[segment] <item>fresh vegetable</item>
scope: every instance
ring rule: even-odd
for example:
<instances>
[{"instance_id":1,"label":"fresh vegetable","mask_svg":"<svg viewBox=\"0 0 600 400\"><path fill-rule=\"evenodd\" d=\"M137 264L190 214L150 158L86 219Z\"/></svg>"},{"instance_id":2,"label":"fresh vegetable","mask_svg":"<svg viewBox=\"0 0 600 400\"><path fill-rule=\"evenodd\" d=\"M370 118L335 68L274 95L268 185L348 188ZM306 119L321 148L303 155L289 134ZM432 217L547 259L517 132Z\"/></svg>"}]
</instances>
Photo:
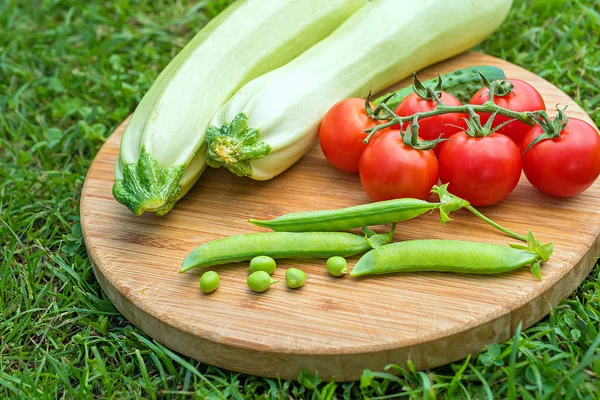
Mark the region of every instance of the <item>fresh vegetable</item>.
<instances>
[{"instance_id":1,"label":"fresh vegetable","mask_svg":"<svg viewBox=\"0 0 600 400\"><path fill-rule=\"evenodd\" d=\"M451 106L441 103L437 91L431 86L426 86L419 82L415 74L413 86L422 85L428 96L435 100L438 104L434 110L424 112L420 112L407 116L398 116L388 105L385 101L378 104L374 110L370 109L370 103L366 103L367 112L375 119L380 120L387 120L388 122L377 125L367 130L368 134L364 141L366 144L377 134L383 130L400 124L404 127L409 123L407 130L415 130L421 120L435 116L451 113L468 113L471 119L474 113L479 114L495 114L494 122L497 116L501 116L516 120L524 124L532 127L536 125L538 119L534 116L546 113L542 109L534 112L525 111L521 112L508 109L495 104L493 100L494 96L489 100L482 104L478 105L469 104L458 106ZM505 86L504 81L487 81L482 75L482 78L490 88L488 92L493 93L505 89L498 89ZM411 145L415 146L419 143L412 136ZM427 147L430 145L425 143L421 147Z\"/></svg>"},{"instance_id":2,"label":"fresh vegetable","mask_svg":"<svg viewBox=\"0 0 600 400\"><path fill-rule=\"evenodd\" d=\"M249 220L252 224L283 232L338 231L349 230L357 227L386 224L392 222L399 222L415 218L425 213L436 210L440 211L440 221L444 223L450 220L449 214L453 211L465 208L482 220L499 230L519 240L527 241L525 237L503 227L491 220L471 206L469 202L448 192L448 185L434 186L431 192L438 195L440 200L437 204L417 199L406 198L377 202L339 209L292 213L281 216L272 220Z\"/></svg>"},{"instance_id":3,"label":"fresh vegetable","mask_svg":"<svg viewBox=\"0 0 600 400\"><path fill-rule=\"evenodd\" d=\"M493 102L499 106L511 110L519 112L545 110L546 108L543 98L535 88L525 81L514 79L503 81L501 85L496 85L494 91ZM531 129L531 127L519 121L515 121L509 122L512 118L500 115L494 118L494 123L491 128L501 127L496 131L511 138L517 146L520 146L526 133ZM483 104L490 99L490 90L491 87L487 81L485 86L480 89L472 98L470 102L472 104L479 105ZM483 124L487 123L491 115L490 113L479 113Z\"/></svg>"},{"instance_id":4,"label":"fresh vegetable","mask_svg":"<svg viewBox=\"0 0 600 400\"><path fill-rule=\"evenodd\" d=\"M354 277L401 272L423 272L427 271L478 274L496 274L508 272L529 265L533 274L541 280L540 269L540 263L548 260L553 251L553 244L550 243L533 248L517 245L518 248L475 242L451 240L411 240L386 245L370 251L361 257L349 274Z\"/></svg>"},{"instance_id":5,"label":"fresh vegetable","mask_svg":"<svg viewBox=\"0 0 600 400\"><path fill-rule=\"evenodd\" d=\"M596 180L600 174L600 136L594 127L584 121L574 118L567 118L563 111L559 110L558 116L551 120L546 115L539 119L540 124L527 133L522 143L523 163L523 170L528 180L535 188L549 195L559 197L569 197L577 195L589 188Z\"/></svg>"},{"instance_id":6,"label":"fresh vegetable","mask_svg":"<svg viewBox=\"0 0 600 400\"><path fill-rule=\"evenodd\" d=\"M432 188L438 181L439 176L437 160L433 150L422 150L409 145L397 129L381 133L370 141L361 158L359 170L361 183L364 190L373 201L380 201L398 198L407 198L426 199L430 194Z\"/></svg>"},{"instance_id":7,"label":"fresh vegetable","mask_svg":"<svg viewBox=\"0 0 600 400\"><path fill-rule=\"evenodd\" d=\"M270 286L280 281L274 280L267 272L263 271L256 271L249 275L247 279L247 284L250 289L255 292L260 293L264 292L270 288Z\"/></svg>"},{"instance_id":8,"label":"fresh vegetable","mask_svg":"<svg viewBox=\"0 0 600 400\"><path fill-rule=\"evenodd\" d=\"M201 276L200 283L200 287L202 291L207 294L214 292L218 287L220 283L220 278L218 274L214 271L207 271Z\"/></svg>"},{"instance_id":9,"label":"fresh vegetable","mask_svg":"<svg viewBox=\"0 0 600 400\"><path fill-rule=\"evenodd\" d=\"M211 241L200 246L190 253L184 261L180 272L185 272L196 267L218 265L249 260L260 255L266 255L272 258L326 258L337 255L342 256L349 256L364 252L375 246L391 242L393 232L376 235L369 231L366 238L351 233L337 232L309 232L303 233L281 232L262 232L257 233L237 235Z\"/></svg>"},{"instance_id":10,"label":"fresh vegetable","mask_svg":"<svg viewBox=\"0 0 600 400\"><path fill-rule=\"evenodd\" d=\"M326 265L328 272L331 276L338 277L342 276L348 273L347 266L347 262L345 258L337 256L333 256L327 260Z\"/></svg>"},{"instance_id":11,"label":"fresh vegetable","mask_svg":"<svg viewBox=\"0 0 600 400\"><path fill-rule=\"evenodd\" d=\"M137 215L148 212L164 215L174 206L175 202L185 194L199 177L206 165L204 144L205 132L213 115L242 85L288 62L327 36L354 12L367 3L367 0L329 0L325 2L317 0L238 0L203 28L166 67L139 104L123 135L119 158L115 168L114 197Z\"/></svg>"},{"instance_id":12,"label":"fresh vegetable","mask_svg":"<svg viewBox=\"0 0 600 400\"><path fill-rule=\"evenodd\" d=\"M273 274L276 268L276 263L274 259L268 256L258 256L251 259L250 264L248 270L249 272L264 271L269 274Z\"/></svg>"},{"instance_id":13,"label":"fresh vegetable","mask_svg":"<svg viewBox=\"0 0 600 400\"><path fill-rule=\"evenodd\" d=\"M285 277L286 281L286 285L290 288L295 289L304 286L306 280L306 276L305 272L297 268L289 268L286 272Z\"/></svg>"},{"instance_id":14,"label":"fresh vegetable","mask_svg":"<svg viewBox=\"0 0 600 400\"><path fill-rule=\"evenodd\" d=\"M475 206L485 206L497 203L505 198L514 190L521 176L522 166L519 149L513 141L506 136L495 133L490 129L494 119L489 119L488 124L482 127L477 121L479 117L475 115L476 119L469 121L469 129L454 135L442 145L438 159L440 171L440 179L442 183L447 184L450 192L468 201Z\"/></svg>"},{"instance_id":15,"label":"fresh vegetable","mask_svg":"<svg viewBox=\"0 0 600 400\"><path fill-rule=\"evenodd\" d=\"M469 114L464 113L448 113L425 118L419 120L419 137L425 140L434 140L438 138L448 138L454 134L464 130L467 127L465 121ZM431 111L438 107L438 102L430 97L425 89L419 88L415 88L415 92L405 98L395 110L396 115L403 117L414 115L415 113ZM457 98L446 92L435 90L438 92L437 96L446 106L459 106L463 104ZM440 142L434 149L437 156L442 143ZM392 127L392 129L400 129L399 125Z\"/></svg>"},{"instance_id":16,"label":"fresh vegetable","mask_svg":"<svg viewBox=\"0 0 600 400\"><path fill-rule=\"evenodd\" d=\"M528 241L527 237L512 231L491 220L473 207L466 201L448 192L448 185L433 186L432 192L438 195L440 199L440 203L430 203L420 200L407 198L373 203L339 209L292 213L270 220L248 220L252 223L278 231L301 232L320 231L328 227L330 231L336 231L347 230L361 226L378 225L394 222L391 233L395 230L395 222L411 219L429 211L440 210L440 220L443 224L450 220L449 216L450 212L465 208L478 218L509 236L522 241ZM377 239L382 246L390 234L373 235L368 229L363 228L372 244ZM379 246L373 244L374 248Z\"/></svg>"},{"instance_id":17,"label":"fresh vegetable","mask_svg":"<svg viewBox=\"0 0 600 400\"><path fill-rule=\"evenodd\" d=\"M518 103L526 103L523 96L527 89L533 90L532 101L536 102L539 94L528 84L522 85L513 79L514 86L507 81L488 81L482 77L487 89L487 100L482 104L473 104L461 106L449 106L439 103L435 109L406 116L400 116L390 109L385 100L379 103L374 110L368 104L365 111L375 119L386 122L370 128L364 142L369 142L384 130L395 125L409 123L408 129L414 131L420 120L443 114L467 112L470 116L468 134L471 138L459 133L443 144L438 157L441 182L450 183L450 190L475 205L486 205L495 203L506 197L515 188L520 176L520 162L531 184L545 193L559 197L569 197L580 193L590 187L600 174L598 140L597 130L585 122L575 119L578 131L586 132L581 135L564 135L570 140L563 140L561 132L572 133L574 129L568 125L568 118L561 109L557 118L551 120L545 110L530 106L531 111L516 111L497 104L505 100L514 100L513 108L517 108ZM512 127L534 127L539 121L540 127L528 130L527 137L518 149L523 161L517 161L516 150L496 133ZM540 141L544 142L550 140L555 144L542 146L531 157L527 155ZM423 86L430 97L437 100L438 95L434 89ZM506 94L517 87L525 89L512 94ZM496 120L501 117L507 122L499 125ZM487 119L483 127L481 114ZM496 94L507 99L496 100ZM485 147L474 142L487 143ZM541 103L536 107L546 107Z\"/></svg>"},{"instance_id":18,"label":"fresh vegetable","mask_svg":"<svg viewBox=\"0 0 600 400\"><path fill-rule=\"evenodd\" d=\"M494 0L470 2L466 11L462 0L376 0L364 6L328 37L283 67L260 77L244 86L216 114L207 133L207 163L213 167L225 167L238 175L260 180L270 179L286 170L305 154L316 142L319 123L328 109L343 98L366 96L368 90L379 91L419 69L462 52L484 39L502 23L512 4L512 0Z\"/></svg>"},{"instance_id":19,"label":"fresh vegetable","mask_svg":"<svg viewBox=\"0 0 600 400\"><path fill-rule=\"evenodd\" d=\"M276 231L291 232L326 231L343 231L365 226L371 226L403 221L415 218L425 213L440 209L441 221L448 221L450 212L463 208L468 202L449 194L445 186L441 187L434 187L433 192L439 195L441 202L435 203L413 198L406 198L377 202L339 209L290 213L271 220L261 220L249 219L250 223Z\"/></svg>"},{"instance_id":20,"label":"fresh vegetable","mask_svg":"<svg viewBox=\"0 0 600 400\"><path fill-rule=\"evenodd\" d=\"M369 117L366 112L364 99L354 98L349 98L339 102L330 109L322 120L319 130L319 139L321 148L326 159L335 167L347 173L358 173L360 157L367 145L363 141L367 135L366 130L376 125L380 122Z\"/></svg>"},{"instance_id":21,"label":"fresh vegetable","mask_svg":"<svg viewBox=\"0 0 600 400\"><path fill-rule=\"evenodd\" d=\"M359 170L359 160L367 144L362 142L367 135L365 131L381 123L380 120L371 118L364 106L365 100L357 98L349 98L336 103L327 113L321 123L319 131L319 139L322 150L327 160L335 167L345 172L356 174ZM448 92L440 92L442 81L456 93L461 94L468 101L479 87L484 80L476 71L483 72L488 80L504 77L503 71L497 67L487 66L482 66L458 70L442 76L436 80L429 80L424 83L432 86L439 85L436 89L444 104L451 106L458 106L462 105L461 101ZM437 107L437 101L430 98L422 83L415 78L417 86L413 85L388 95L387 105L393 104L395 99L403 99L396 108L396 114L402 116L412 115L417 112L431 111ZM423 119L421 123L420 137L427 140L433 140L441 136L448 137L467 127L463 119L467 117L466 113L445 114ZM438 155L439 144L434 150ZM400 129L398 124L392 129ZM379 103L386 99L380 98Z\"/></svg>"},{"instance_id":22,"label":"fresh vegetable","mask_svg":"<svg viewBox=\"0 0 600 400\"><path fill-rule=\"evenodd\" d=\"M468 103L473 96L483 84L482 75L489 81L500 79L506 77L502 69L494 66L477 66L460 69L454 71L446 74L442 74L440 78L444 81L443 90L456 97L463 103ZM413 86L406 86L396 91L380 97L374 101L374 105L378 105L385 101L389 108L394 109L408 96L413 93ZM422 82L426 86L434 86L438 83L438 78L433 78Z\"/></svg>"}]
</instances>

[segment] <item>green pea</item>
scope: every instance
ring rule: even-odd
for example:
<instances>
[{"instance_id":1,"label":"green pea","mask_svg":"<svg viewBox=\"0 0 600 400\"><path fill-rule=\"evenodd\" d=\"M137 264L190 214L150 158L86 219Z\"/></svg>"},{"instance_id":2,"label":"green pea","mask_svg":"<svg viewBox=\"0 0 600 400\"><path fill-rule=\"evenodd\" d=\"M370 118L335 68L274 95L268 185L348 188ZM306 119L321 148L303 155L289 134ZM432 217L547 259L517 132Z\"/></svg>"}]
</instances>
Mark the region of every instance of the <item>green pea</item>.
<instances>
[{"instance_id":1,"label":"green pea","mask_svg":"<svg viewBox=\"0 0 600 400\"><path fill-rule=\"evenodd\" d=\"M264 271L272 275L276 268L276 263L274 259L268 256L257 256L250 261L250 265L248 269L249 272Z\"/></svg>"},{"instance_id":2,"label":"green pea","mask_svg":"<svg viewBox=\"0 0 600 400\"><path fill-rule=\"evenodd\" d=\"M250 289L255 292L260 293L266 291L273 284L279 282L278 280L273 280L267 272L263 271L256 271L249 275L247 279L247 283Z\"/></svg>"},{"instance_id":3,"label":"green pea","mask_svg":"<svg viewBox=\"0 0 600 400\"><path fill-rule=\"evenodd\" d=\"M286 272L285 276L286 280L286 285L290 288L294 289L304 286L306 280L306 276L305 272L297 268L289 268Z\"/></svg>"},{"instance_id":4,"label":"green pea","mask_svg":"<svg viewBox=\"0 0 600 400\"><path fill-rule=\"evenodd\" d=\"M347 261L343 257L335 256L328 259L326 263L327 269L330 275L335 277L339 277L344 275L348 272L347 267Z\"/></svg>"},{"instance_id":5,"label":"green pea","mask_svg":"<svg viewBox=\"0 0 600 400\"><path fill-rule=\"evenodd\" d=\"M200 280L200 287L203 292L208 294L214 292L218 287L220 283L220 278L218 274L214 271L208 271L203 274Z\"/></svg>"}]
</instances>

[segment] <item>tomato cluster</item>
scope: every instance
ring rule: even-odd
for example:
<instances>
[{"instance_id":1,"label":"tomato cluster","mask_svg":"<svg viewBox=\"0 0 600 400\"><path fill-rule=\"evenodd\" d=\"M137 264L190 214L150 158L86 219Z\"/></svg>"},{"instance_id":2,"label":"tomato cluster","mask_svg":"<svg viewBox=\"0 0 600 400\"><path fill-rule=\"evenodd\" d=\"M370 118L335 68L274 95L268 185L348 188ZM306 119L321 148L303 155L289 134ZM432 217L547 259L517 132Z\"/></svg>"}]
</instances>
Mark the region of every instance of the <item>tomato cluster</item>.
<instances>
[{"instance_id":1,"label":"tomato cluster","mask_svg":"<svg viewBox=\"0 0 600 400\"><path fill-rule=\"evenodd\" d=\"M429 148L408 143L399 125L380 130L365 145L366 131L387 121L372 118L366 111L364 99L351 98L341 101L329 110L320 127L320 145L327 160L338 169L351 173L359 173L363 189L373 201L407 197L422 199L429 197L431 188L440 181L448 186L449 191L479 207L494 204L506 198L518 184L522 171L534 187L550 196L569 197L579 194L591 186L600 174L600 136L594 127L579 119L566 117L561 112L555 121L548 119L533 127L501 115L494 115L491 123L487 124L492 115L484 113L472 114L450 112L418 119L418 138L432 144ZM521 80L511 79L503 83L504 92L494 94L493 102L502 108L518 112L532 112L546 109L543 98L533 86ZM404 99L393 112L400 117L409 117L415 114L435 110L438 106L438 101L414 92ZM482 87L470 100L471 105L482 105L489 100L489 87ZM461 102L451 94L441 91L436 98L446 106L462 106Z\"/></svg>"}]
</instances>

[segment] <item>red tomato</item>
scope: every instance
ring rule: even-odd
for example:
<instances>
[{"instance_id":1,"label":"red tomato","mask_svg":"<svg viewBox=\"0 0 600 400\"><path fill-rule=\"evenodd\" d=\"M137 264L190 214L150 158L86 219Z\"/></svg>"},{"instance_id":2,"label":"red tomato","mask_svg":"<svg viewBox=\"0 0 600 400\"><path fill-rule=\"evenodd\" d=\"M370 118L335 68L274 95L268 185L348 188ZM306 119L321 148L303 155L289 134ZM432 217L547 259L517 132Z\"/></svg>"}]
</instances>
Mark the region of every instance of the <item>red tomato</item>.
<instances>
[{"instance_id":1,"label":"red tomato","mask_svg":"<svg viewBox=\"0 0 600 400\"><path fill-rule=\"evenodd\" d=\"M458 132L463 131L467 126L464 119L469 116L465 113L451 113L419 119L419 137L425 140L432 140L436 139L442 135L445 139ZM405 98L399 105L395 111L396 114L403 117L409 116L419 112L427 112L437 108L437 102L433 100L424 99L414 93ZM441 101L448 106L461 106L462 104L457 98L446 92L442 92ZM436 146L434 150L438 155L441 147L441 143ZM393 129L400 129L397 124Z\"/></svg>"},{"instance_id":2,"label":"red tomato","mask_svg":"<svg viewBox=\"0 0 600 400\"><path fill-rule=\"evenodd\" d=\"M517 112L545 110L546 108L544 100L537 90L528 83L517 79L508 80L514 87L512 92L505 96L494 96L494 103L502 107ZM519 146L520 146L524 136L532 127L518 121L514 121L495 131L509 137ZM483 87L471 98L470 103L476 105L480 105L489 100L489 88ZM496 127L510 120L510 118L496 114L492 127ZM486 113L479 113L482 125L486 124L492 114Z\"/></svg>"},{"instance_id":3,"label":"red tomato","mask_svg":"<svg viewBox=\"0 0 600 400\"><path fill-rule=\"evenodd\" d=\"M580 194L591 186L600 174L600 137L594 127L584 121L574 118L569 118L568 124L557 138L542 140L533 146L523 156L523 170L529 182L540 191L549 195L559 197L570 197ZM521 149L523 153L528 146L535 138L544 132L539 125L530 130L524 138Z\"/></svg>"},{"instance_id":4,"label":"red tomato","mask_svg":"<svg viewBox=\"0 0 600 400\"><path fill-rule=\"evenodd\" d=\"M382 121L372 120L367 114L365 108L365 100L358 98L350 98L341 101L332 107L326 114L321 123L319 132L320 144L323 152L327 160L335 167L345 172L352 173L357 173L359 170L359 162L362 154L367 145L362 142L367 136L366 130L387 121Z\"/></svg>"},{"instance_id":5,"label":"red tomato","mask_svg":"<svg viewBox=\"0 0 600 400\"><path fill-rule=\"evenodd\" d=\"M442 184L449 183L448 190L452 193L468 201L475 206L484 206L494 204L506 198L515 188L520 178L522 166L519 148L508 136L493 133L485 137L475 138L468 135L463 131L454 135L442 145L438 159Z\"/></svg>"},{"instance_id":6,"label":"red tomato","mask_svg":"<svg viewBox=\"0 0 600 400\"><path fill-rule=\"evenodd\" d=\"M370 198L374 201L379 201L397 198L408 198L426 199L430 194L431 189L438 181L438 165L434 152L430 150L416 150L405 145L398 129L379 133L370 141L360 160L360 176L362 187Z\"/></svg>"}]
</instances>

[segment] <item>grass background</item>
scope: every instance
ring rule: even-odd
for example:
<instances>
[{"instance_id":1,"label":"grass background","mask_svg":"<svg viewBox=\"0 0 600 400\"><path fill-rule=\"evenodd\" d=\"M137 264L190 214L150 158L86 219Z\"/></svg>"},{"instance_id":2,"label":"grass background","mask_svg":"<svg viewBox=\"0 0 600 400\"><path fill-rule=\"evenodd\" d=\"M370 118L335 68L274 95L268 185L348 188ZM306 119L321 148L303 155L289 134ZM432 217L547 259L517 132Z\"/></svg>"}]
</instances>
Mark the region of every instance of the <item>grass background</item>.
<instances>
[{"instance_id":1,"label":"grass background","mask_svg":"<svg viewBox=\"0 0 600 400\"><path fill-rule=\"evenodd\" d=\"M323 398L403 398L600 398L600 270L598 266L572 297L562 302L547 318L504 343L491 346L476 357L430 371L399 370L399 377L366 371L360 382L341 384L320 382L317 376L301 376L299 382L264 379L222 370L179 356L155 342L127 322L104 295L94 277L82 243L78 203L84 177L92 159L112 130L132 111L159 72L199 28L226 5L225 0L187 2L160 0L117 0L108 2L75 0L0 0L0 398L232 398L236 399ZM600 2L596 0L517 0L504 27L477 48L520 65L556 84L575 99L600 126Z\"/></svg>"}]
</instances>

